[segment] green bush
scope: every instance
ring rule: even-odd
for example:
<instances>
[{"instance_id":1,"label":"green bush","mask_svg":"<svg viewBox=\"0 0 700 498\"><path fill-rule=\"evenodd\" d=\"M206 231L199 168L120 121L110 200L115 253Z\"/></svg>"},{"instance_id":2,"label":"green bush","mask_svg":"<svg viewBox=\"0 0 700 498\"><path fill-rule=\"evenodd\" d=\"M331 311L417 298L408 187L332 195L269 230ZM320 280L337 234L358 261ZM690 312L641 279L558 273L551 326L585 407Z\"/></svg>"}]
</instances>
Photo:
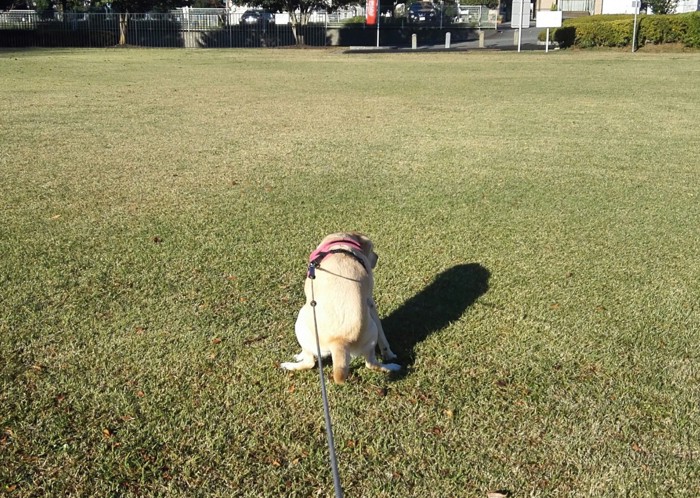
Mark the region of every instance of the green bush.
<instances>
[{"instance_id":1,"label":"green bush","mask_svg":"<svg viewBox=\"0 0 700 498\"><path fill-rule=\"evenodd\" d=\"M555 29L554 33L550 34L553 40L558 43L560 47L565 48L569 47L574 45L576 37L576 28L573 26L562 26L561 28ZM544 40L546 37L546 32L543 38Z\"/></svg>"},{"instance_id":2,"label":"green bush","mask_svg":"<svg viewBox=\"0 0 700 498\"><path fill-rule=\"evenodd\" d=\"M622 47L630 44L633 36L633 20L625 20L594 23L585 23L576 27L576 32L575 45L582 48L601 47Z\"/></svg>"},{"instance_id":3,"label":"green bush","mask_svg":"<svg viewBox=\"0 0 700 498\"><path fill-rule=\"evenodd\" d=\"M565 20L562 27L550 32L550 38L558 43L563 48L574 46L582 48L599 47L622 47L631 45L633 30L633 15L598 15ZM638 22L638 44L642 45L648 43L656 44L671 43L682 43L688 47L700 48L700 11L686 14L640 16ZM543 31L538 34L538 40L544 41L547 33Z\"/></svg>"},{"instance_id":4,"label":"green bush","mask_svg":"<svg viewBox=\"0 0 700 498\"><path fill-rule=\"evenodd\" d=\"M695 12L683 15L687 21L687 29L684 35L683 42L687 47L700 48L700 12Z\"/></svg>"},{"instance_id":5,"label":"green bush","mask_svg":"<svg viewBox=\"0 0 700 498\"><path fill-rule=\"evenodd\" d=\"M633 16L628 14L608 14L604 15L583 16L564 20L563 25L578 25L594 23L607 22L623 20L629 19L633 19Z\"/></svg>"},{"instance_id":6,"label":"green bush","mask_svg":"<svg viewBox=\"0 0 700 498\"><path fill-rule=\"evenodd\" d=\"M671 43L675 43L680 42L684 39L687 28L687 24L683 17L672 15L655 15L645 17L639 27L639 38L640 44L650 43L654 44Z\"/></svg>"},{"instance_id":7,"label":"green bush","mask_svg":"<svg viewBox=\"0 0 700 498\"><path fill-rule=\"evenodd\" d=\"M350 18L345 19L340 23L344 24L363 24L367 21L365 16L355 16Z\"/></svg>"},{"instance_id":8,"label":"green bush","mask_svg":"<svg viewBox=\"0 0 700 498\"><path fill-rule=\"evenodd\" d=\"M621 15L607 15L587 16L568 19L564 20L561 28L550 30L550 38L558 42L561 47L568 47L574 45L576 37L576 30L577 26L622 20L633 19L633 16L619 14ZM539 32L538 39L545 42L546 36L546 31Z\"/></svg>"},{"instance_id":9,"label":"green bush","mask_svg":"<svg viewBox=\"0 0 700 498\"><path fill-rule=\"evenodd\" d=\"M665 43L682 43L688 47L700 48L700 11L686 14L645 16L640 23L640 43L662 44Z\"/></svg>"}]
</instances>

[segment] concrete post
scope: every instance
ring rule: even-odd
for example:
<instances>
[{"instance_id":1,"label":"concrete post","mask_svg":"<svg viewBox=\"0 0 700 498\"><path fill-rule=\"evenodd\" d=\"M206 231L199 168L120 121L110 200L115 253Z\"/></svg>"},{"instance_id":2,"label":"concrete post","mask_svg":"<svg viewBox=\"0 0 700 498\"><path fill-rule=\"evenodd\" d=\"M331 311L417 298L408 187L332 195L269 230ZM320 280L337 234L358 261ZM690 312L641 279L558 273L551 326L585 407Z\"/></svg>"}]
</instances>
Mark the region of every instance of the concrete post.
<instances>
[{"instance_id":1,"label":"concrete post","mask_svg":"<svg viewBox=\"0 0 700 498\"><path fill-rule=\"evenodd\" d=\"M413 33L415 34L412 34L412 49L414 49L414 51L417 47L417 34Z\"/></svg>"}]
</instances>

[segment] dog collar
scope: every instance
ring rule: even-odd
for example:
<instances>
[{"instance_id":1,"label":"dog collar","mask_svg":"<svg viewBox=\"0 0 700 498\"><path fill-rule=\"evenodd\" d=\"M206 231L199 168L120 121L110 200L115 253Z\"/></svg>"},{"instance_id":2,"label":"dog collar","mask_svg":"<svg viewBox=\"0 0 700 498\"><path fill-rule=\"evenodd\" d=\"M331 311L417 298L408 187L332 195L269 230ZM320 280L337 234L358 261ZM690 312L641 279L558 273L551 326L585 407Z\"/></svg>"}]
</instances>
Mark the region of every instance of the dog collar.
<instances>
[{"instance_id":1,"label":"dog collar","mask_svg":"<svg viewBox=\"0 0 700 498\"><path fill-rule=\"evenodd\" d=\"M333 240L321 245L312 252L309 258L309 268L307 272L307 277L314 278L313 268L319 267L322 260L331 254L344 253L349 255L356 259L363 267L367 271L367 267L365 261L361 258L352 250L341 248L332 248L341 245L349 246L353 249L361 252L362 248L360 244L353 240L347 239L341 239L339 240Z\"/></svg>"}]
</instances>

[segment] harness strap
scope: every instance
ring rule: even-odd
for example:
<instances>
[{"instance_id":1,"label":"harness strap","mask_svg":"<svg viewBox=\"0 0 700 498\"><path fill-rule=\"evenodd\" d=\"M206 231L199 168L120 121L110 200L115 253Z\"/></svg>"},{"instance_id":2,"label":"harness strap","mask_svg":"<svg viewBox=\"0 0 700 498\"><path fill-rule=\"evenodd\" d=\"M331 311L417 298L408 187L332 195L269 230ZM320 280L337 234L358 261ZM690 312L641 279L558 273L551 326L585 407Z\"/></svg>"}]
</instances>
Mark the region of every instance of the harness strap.
<instances>
[{"instance_id":1,"label":"harness strap","mask_svg":"<svg viewBox=\"0 0 700 498\"><path fill-rule=\"evenodd\" d=\"M329 255L332 254L344 253L352 257L361 264L367 272L367 267L365 261L350 250L342 249L334 249L332 250L320 253L317 257L310 262L315 268L319 268L322 260Z\"/></svg>"},{"instance_id":2,"label":"harness strap","mask_svg":"<svg viewBox=\"0 0 700 498\"><path fill-rule=\"evenodd\" d=\"M342 248L331 249L331 247L339 245L347 245L357 250L361 251L361 246L353 240L342 239L340 240L332 241L319 247L310 255L309 262L310 263L309 268L313 267L316 268L320 267L322 260L326 258L328 255L342 253L349 255L359 262L366 271L369 271L364 260L351 250ZM306 276L311 278L311 272L309 269Z\"/></svg>"}]
</instances>

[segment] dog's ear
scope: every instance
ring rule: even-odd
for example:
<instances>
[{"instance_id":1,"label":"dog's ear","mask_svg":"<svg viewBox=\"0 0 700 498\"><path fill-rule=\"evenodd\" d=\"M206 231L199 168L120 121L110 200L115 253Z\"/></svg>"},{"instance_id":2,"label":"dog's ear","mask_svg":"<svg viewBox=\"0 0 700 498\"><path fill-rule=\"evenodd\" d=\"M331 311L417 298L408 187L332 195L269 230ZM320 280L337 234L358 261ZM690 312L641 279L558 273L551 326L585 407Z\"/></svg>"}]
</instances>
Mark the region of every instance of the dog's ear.
<instances>
[{"instance_id":1,"label":"dog's ear","mask_svg":"<svg viewBox=\"0 0 700 498\"><path fill-rule=\"evenodd\" d=\"M369 259L371 268L373 269L375 268L378 261L378 257L380 257L373 251L370 252Z\"/></svg>"},{"instance_id":2,"label":"dog's ear","mask_svg":"<svg viewBox=\"0 0 700 498\"><path fill-rule=\"evenodd\" d=\"M375 268L378 259L378 255L374 251L374 247L373 243L370 238L363 234L358 232L354 232L350 235L352 235L353 239L357 241L362 247L362 251L366 256L370 263L371 268Z\"/></svg>"}]
</instances>

